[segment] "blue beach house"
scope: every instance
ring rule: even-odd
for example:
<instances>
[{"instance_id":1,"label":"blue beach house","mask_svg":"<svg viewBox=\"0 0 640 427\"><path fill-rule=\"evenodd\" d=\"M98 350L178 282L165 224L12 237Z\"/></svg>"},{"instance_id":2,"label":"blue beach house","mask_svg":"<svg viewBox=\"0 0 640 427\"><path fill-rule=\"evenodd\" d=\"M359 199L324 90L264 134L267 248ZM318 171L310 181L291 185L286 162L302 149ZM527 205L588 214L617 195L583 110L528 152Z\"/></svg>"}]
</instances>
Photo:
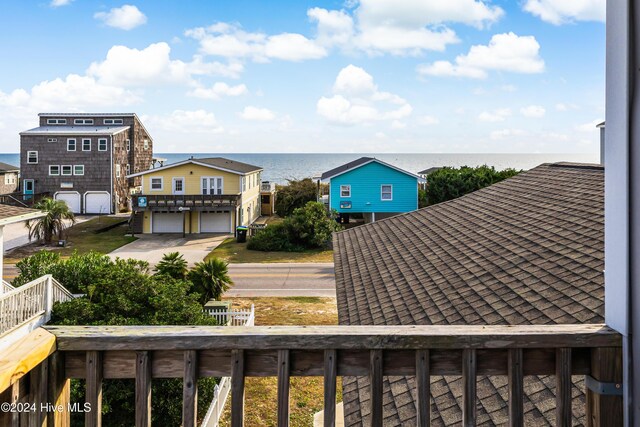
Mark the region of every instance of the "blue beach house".
<instances>
[{"instance_id":1,"label":"blue beach house","mask_svg":"<svg viewBox=\"0 0 640 427\"><path fill-rule=\"evenodd\" d=\"M425 181L421 177L375 158L363 157L333 169L322 174L321 181L329 183L329 207L336 210L340 215L342 221L347 222L350 214L362 214L366 222L371 222L399 214L416 210L418 206L418 184Z\"/></svg>"}]
</instances>

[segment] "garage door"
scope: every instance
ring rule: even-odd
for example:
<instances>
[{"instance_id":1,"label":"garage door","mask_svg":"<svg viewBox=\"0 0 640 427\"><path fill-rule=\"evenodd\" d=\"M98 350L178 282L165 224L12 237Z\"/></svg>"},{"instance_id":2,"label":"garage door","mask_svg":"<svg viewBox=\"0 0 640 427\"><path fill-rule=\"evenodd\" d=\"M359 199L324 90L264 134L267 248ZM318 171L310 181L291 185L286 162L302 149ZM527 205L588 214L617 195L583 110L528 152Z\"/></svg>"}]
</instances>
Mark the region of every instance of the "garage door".
<instances>
[{"instance_id":1,"label":"garage door","mask_svg":"<svg viewBox=\"0 0 640 427\"><path fill-rule=\"evenodd\" d=\"M215 212L201 212L200 217L200 233L227 233L231 232L231 213L227 211L219 211Z\"/></svg>"},{"instance_id":2,"label":"garage door","mask_svg":"<svg viewBox=\"0 0 640 427\"><path fill-rule=\"evenodd\" d=\"M183 213L166 213L154 212L152 216L152 221L153 233L183 233Z\"/></svg>"},{"instance_id":3,"label":"garage door","mask_svg":"<svg viewBox=\"0 0 640 427\"><path fill-rule=\"evenodd\" d=\"M81 197L79 192L59 192L54 195L54 198L57 200L64 201L73 213L81 213Z\"/></svg>"},{"instance_id":4,"label":"garage door","mask_svg":"<svg viewBox=\"0 0 640 427\"><path fill-rule=\"evenodd\" d=\"M90 214L111 214L111 198L109 192L86 192L85 195L85 213Z\"/></svg>"}]
</instances>

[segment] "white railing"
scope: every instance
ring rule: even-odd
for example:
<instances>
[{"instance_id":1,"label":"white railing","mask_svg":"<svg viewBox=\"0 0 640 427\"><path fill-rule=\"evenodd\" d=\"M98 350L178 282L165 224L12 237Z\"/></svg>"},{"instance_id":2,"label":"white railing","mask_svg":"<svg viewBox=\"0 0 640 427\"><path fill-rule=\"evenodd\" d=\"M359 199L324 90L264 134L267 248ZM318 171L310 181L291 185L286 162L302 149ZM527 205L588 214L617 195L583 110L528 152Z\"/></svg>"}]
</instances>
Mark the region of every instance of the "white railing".
<instances>
[{"instance_id":1,"label":"white railing","mask_svg":"<svg viewBox=\"0 0 640 427\"><path fill-rule=\"evenodd\" d=\"M11 284L4 280L3 279L1 285L2 289L2 293L1 291L0 294L3 294L11 291L15 289Z\"/></svg>"},{"instance_id":2,"label":"white railing","mask_svg":"<svg viewBox=\"0 0 640 427\"><path fill-rule=\"evenodd\" d=\"M31 327L37 327L45 323L50 319L52 307L54 302L61 302L68 301L74 297L58 282L50 275L45 275L22 286L13 289L0 295L0 338L5 337L9 333L25 325L31 325Z\"/></svg>"},{"instance_id":3,"label":"white railing","mask_svg":"<svg viewBox=\"0 0 640 427\"><path fill-rule=\"evenodd\" d=\"M222 377L214 389L214 397L202 422L200 427L218 427L231 387L231 377ZM250 310L231 310L223 312L217 312L209 311L209 314L216 318L219 325L240 326L255 326L255 309L253 303Z\"/></svg>"},{"instance_id":4,"label":"white railing","mask_svg":"<svg viewBox=\"0 0 640 427\"><path fill-rule=\"evenodd\" d=\"M235 309L224 311L204 310L210 315L215 318L219 325L230 326L254 326L255 314L254 305L252 305L250 309Z\"/></svg>"}]
</instances>

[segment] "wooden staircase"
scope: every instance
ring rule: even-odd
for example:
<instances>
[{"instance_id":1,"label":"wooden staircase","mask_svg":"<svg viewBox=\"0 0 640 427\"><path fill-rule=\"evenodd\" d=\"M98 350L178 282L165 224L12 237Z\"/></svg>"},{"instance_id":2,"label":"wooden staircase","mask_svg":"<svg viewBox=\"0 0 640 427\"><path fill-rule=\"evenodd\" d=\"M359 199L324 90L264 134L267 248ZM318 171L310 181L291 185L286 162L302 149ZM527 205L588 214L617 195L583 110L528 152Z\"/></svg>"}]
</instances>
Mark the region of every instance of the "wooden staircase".
<instances>
[{"instance_id":1,"label":"wooden staircase","mask_svg":"<svg viewBox=\"0 0 640 427\"><path fill-rule=\"evenodd\" d=\"M136 234L140 234L143 232L143 228L144 212L138 211L133 211L129 220L129 231L132 235Z\"/></svg>"}]
</instances>

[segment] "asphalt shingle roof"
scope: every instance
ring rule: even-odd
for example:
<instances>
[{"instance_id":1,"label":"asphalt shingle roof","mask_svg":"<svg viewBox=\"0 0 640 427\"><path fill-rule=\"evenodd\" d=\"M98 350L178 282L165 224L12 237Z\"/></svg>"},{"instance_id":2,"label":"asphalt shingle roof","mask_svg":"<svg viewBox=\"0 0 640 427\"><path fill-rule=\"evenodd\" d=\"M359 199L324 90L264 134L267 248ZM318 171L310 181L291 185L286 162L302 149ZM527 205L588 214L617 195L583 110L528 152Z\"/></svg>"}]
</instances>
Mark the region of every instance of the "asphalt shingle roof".
<instances>
[{"instance_id":1,"label":"asphalt shingle roof","mask_svg":"<svg viewBox=\"0 0 640 427\"><path fill-rule=\"evenodd\" d=\"M404 324L460 325L465 324L506 324L603 323L604 213L604 169L598 166L562 163L542 165L502 182L451 201L334 234L334 248L339 324L389 325ZM432 426L446 426L461 423L462 386L460 377L433 376L431 380ZM525 377L525 425L555 425L554 378L549 376ZM415 425L414 381L412 377L390 377L385 379L385 426ZM507 379L497 377L478 377L478 425L504 425L507 421ZM346 426L367 425L369 414L368 378L344 378L343 389ZM574 425L585 424L583 385L582 378L574 377Z\"/></svg>"},{"instance_id":2,"label":"asphalt shingle roof","mask_svg":"<svg viewBox=\"0 0 640 427\"><path fill-rule=\"evenodd\" d=\"M19 167L15 166L2 162L0 162L0 172L8 172L19 171Z\"/></svg>"},{"instance_id":3,"label":"asphalt shingle roof","mask_svg":"<svg viewBox=\"0 0 640 427\"><path fill-rule=\"evenodd\" d=\"M342 173L348 170L352 169L369 162L375 159L374 158L368 157L362 157L352 161L323 173L322 172L321 179L324 180L334 176Z\"/></svg>"},{"instance_id":4,"label":"asphalt shingle roof","mask_svg":"<svg viewBox=\"0 0 640 427\"><path fill-rule=\"evenodd\" d=\"M217 167L232 170L241 173L247 173L262 170L264 168L256 166L232 160L220 157L215 157L213 158L195 158L192 160L202 163L208 164Z\"/></svg>"},{"instance_id":5,"label":"asphalt shingle roof","mask_svg":"<svg viewBox=\"0 0 640 427\"><path fill-rule=\"evenodd\" d=\"M53 126L42 126L19 133L22 135L84 135L92 134L103 135L112 135L129 129L129 126L124 126L120 125L116 126L100 126L90 125L68 126L62 126L57 125Z\"/></svg>"}]
</instances>

